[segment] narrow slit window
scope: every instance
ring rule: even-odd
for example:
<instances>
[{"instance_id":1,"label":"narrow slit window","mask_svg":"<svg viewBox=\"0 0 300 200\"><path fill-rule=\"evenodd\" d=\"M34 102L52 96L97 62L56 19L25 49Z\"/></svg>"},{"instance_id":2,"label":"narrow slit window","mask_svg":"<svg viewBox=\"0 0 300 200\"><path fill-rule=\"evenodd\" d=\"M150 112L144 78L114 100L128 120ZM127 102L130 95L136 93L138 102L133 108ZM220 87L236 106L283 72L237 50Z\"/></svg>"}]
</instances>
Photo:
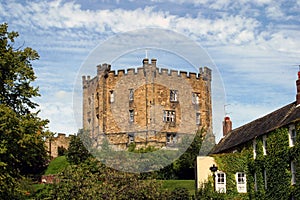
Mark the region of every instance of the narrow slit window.
<instances>
[{"instance_id":1,"label":"narrow slit window","mask_svg":"<svg viewBox=\"0 0 300 200\"><path fill-rule=\"evenodd\" d=\"M257 150L257 146L256 139L254 139L253 142L253 158L256 159Z\"/></svg>"},{"instance_id":2,"label":"narrow slit window","mask_svg":"<svg viewBox=\"0 0 300 200\"><path fill-rule=\"evenodd\" d=\"M291 184L294 185L296 184L296 170L295 161L291 161L291 172L292 176L291 180Z\"/></svg>"},{"instance_id":3,"label":"narrow slit window","mask_svg":"<svg viewBox=\"0 0 300 200\"><path fill-rule=\"evenodd\" d=\"M199 98L200 94L198 93L194 93L193 91L192 96L192 103L198 105L199 103Z\"/></svg>"},{"instance_id":4,"label":"narrow slit window","mask_svg":"<svg viewBox=\"0 0 300 200\"><path fill-rule=\"evenodd\" d=\"M134 143L134 140L135 138L133 133L129 133L131 134L128 134L128 144Z\"/></svg>"},{"instance_id":5,"label":"narrow slit window","mask_svg":"<svg viewBox=\"0 0 300 200\"><path fill-rule=\"evenodd\" d=\"M176 90L170 90L170 102L177 102L178 100L178 91Z\"/></svg>"},{"instance_id":6,"label":"narrow slit window","mask_svg":"<svg viewBox=\"0 0 300 200\"><path fill-rule=\"evenodd\" d=\"M294 123L293 125L290 125L289 128L289 146L291 147L295 146L296 140L296 131Z\"/></svg>"},{"instance_id":7,"label":"narrow slit window","mask_svg":"<svg viewBox=\"0 0 300 200\"><path fill-rule=\"evenodd\" d=\"M134 122L134 110L129 110L129 122L132 122L130 123Z\"/></svg>"},{"instance_id":8,"label":"narrow slit window","mask_svg":"<svg viewBox=\"0 0 300 200\"><path fill-rule=\"evenodd\" d=\"M115 101L115 97L114 92L112 89L110 92L110 103L113 103Z\"/></svg>"},{"instance_id":9,"label":"narrow slit window","mask_svg":"<svg viewBox=\"0 0 300 200\"><path fill-rule=\"evenodd\" d=\"M201 114L200 113L196 113L196 125L200 125L201 123Z\"/></svg>"},{"instance_id":10,"label":"narrow slit window","mask_svg":"<svg viewBox=\"0 0 300 200\"><path fill-rule=\"evenodd\" d=\"M267 155L267 137L265 134L263 137L263 155Z\"/></svg>"},{"instance_id":11,"label":"narrow slit window","mask_svg":"<svg viewBox=\"0 0 300 200\"><path fill-rule=\"evenodd\" d=\"M129 101L133 101L134 99L134 90L133 89L129 89Z\"/></svg>"}]
</instances>

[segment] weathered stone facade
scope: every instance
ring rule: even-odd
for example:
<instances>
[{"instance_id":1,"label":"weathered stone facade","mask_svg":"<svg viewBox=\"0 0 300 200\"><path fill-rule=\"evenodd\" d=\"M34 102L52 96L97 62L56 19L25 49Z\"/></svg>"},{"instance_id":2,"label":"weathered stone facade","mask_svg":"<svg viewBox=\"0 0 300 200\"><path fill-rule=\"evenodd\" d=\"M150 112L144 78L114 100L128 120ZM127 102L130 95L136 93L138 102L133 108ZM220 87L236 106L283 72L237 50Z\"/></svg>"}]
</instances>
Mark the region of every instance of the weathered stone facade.
<instances>
[{"instance_id":1,"label":"weathered stone facade","mask_svg":"<svg viewBox=\"0 0 300 200\"><path fill-rule=\"evenodd\" d=\"M49 154L51 158L55 158L58 157L58 149L61 148L68 149L69 145L70 139L72 136L66 136L66 134L62 133L57 133L59 134L55 137L48 138L45 142L46 148L49 153Z\"/></svg>"},{"instance_id":2,"label":"weathered stone facade","mask_svg":"<svg viewBox=\"0 0 300 200\"><path fill-rule=\"evenodd\" d=\"M151 59L151 64L147 58L143 60L143 65L136 69L132 69L113 71L108 63L97 66L97 76L92 79L88 76L83 76L83 128L90 131L91 136L97 142L102 141L103 137L107 138L111 146L116 149L126 149L129 143L134 142L139 147L143 147L149 145L158 147L169 146L180 141L182 135L187 134L193 134L202 128L206 130L211 130L212 124L211 83L211 71L208 67L199 68L199 73L186 72L166 69L161 69L156 66L156 59Z\"/></svg>"}]
</instances>

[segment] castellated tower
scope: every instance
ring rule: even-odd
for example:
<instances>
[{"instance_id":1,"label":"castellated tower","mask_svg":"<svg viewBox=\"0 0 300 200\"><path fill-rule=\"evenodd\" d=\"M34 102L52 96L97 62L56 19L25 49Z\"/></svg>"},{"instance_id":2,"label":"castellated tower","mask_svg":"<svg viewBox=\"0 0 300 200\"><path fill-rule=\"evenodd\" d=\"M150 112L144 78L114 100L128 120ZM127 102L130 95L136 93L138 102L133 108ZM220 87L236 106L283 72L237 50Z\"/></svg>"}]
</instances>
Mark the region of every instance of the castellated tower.
<instances>
[{"instance_id":1,"label":"castellated tower","mask_svg":"<svg viewBox=\"0 0 300 200\"><path fill-rule=\"evenodd\" d=\"M134 142L137 148L145 147L150 145L157 147L174 147L186 135L195 134L196 131L201 130L211 131L212 127L211 83L211 71L208 67L200 68L198 73L196 73L158 68L156 64L157 60L144 58L140 68L113 71L108 63L97 66L97 76L91 79L89 76L83 76L83 128L89 131L91 137L95 143L94 146L98 146L105 137L112 148L118 150L127 149L128 145Z\"/></svg>"}]
</instances>

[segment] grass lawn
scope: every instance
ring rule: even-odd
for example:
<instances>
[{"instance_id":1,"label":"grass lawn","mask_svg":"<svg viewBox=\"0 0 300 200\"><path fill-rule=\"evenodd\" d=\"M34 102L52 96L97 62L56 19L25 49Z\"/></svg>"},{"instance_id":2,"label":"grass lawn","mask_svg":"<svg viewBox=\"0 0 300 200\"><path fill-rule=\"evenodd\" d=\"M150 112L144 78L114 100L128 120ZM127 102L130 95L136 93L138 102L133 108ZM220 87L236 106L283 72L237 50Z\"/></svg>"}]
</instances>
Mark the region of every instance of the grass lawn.
<instances>
[{"instance_id":1,"label":"grass lawn","mask_svg":"<svg viewBox=\"0 0 300 200\"><path fill-rule=\"evenodd\" d=\"M58 174L60 172L69 165L68 161L66 160L66 156L60 156L54 159L50 162L48 167L45 172L45 175L54 174Z\"/></svg>"},{"instance_id":2,"label":"grass lawn","mask_svg":"<svg viewBox=\"0 0 300 200\"><path fill-rule=\"evenodd\" d=\"M178 187L185 188L187 188L190 194L193 195L195 194L195 180L162 180L162 184L163 188L168 190L171 191Z\"/></svg>"}]
</instances>

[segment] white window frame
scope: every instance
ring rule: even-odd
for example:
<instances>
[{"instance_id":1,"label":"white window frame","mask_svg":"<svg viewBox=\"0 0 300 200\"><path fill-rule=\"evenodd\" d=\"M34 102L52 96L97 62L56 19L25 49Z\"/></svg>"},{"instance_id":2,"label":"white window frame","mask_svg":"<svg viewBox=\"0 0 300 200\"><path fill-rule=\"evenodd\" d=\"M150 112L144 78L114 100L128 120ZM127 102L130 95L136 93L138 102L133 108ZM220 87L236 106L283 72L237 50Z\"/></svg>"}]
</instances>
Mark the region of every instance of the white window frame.
<instances>
[{"instance_id":1,"label":"white window frame","mask_svg":"<svg viewBox=\"0 0 300 200\"><path fill-rule=\"evenodd\" d=\"M199 104L200 94L198 93L193 92L192 95L192 103L198 105Z\"/></svg>"},{"instance_id":2,"label":"white window frame","mask_svg":"<svg viewBox=\"0 0 300 200\"><path fill-rule=\"evenodd\" d=\"M175 122L176 118L176 112L173 110L164 110L163 117L163 121L166 122Z\"/></svg>"},{"instance_id":3,"label":"white window frame","mask_svg":"<svg viewBox=\"0 0 300 200\"><path fill-rule=\"evenodd\" d=\"M201 125L201 114L202 113L198 112L196 114L196 125Z\"/></svg>"},{"instance_id":4,"label":"white window frame","mask_svg":"<svg viewBox=\"0 0 300 200\"><path fill-rule=\"evenodd\" d=\"M257 155L257 145L256 138L254 138L253 141L253 158L256 159Z\"/></svg>"},{"instance_id":5,"label":"white window frame","mask_svg":"<svg viewBox=\"0 0 300 200\"><path fill-rule=\"evenodd\" d=\"M291 181L291 185L295 185L296 183L296 170L295 161L291 161L291 175L292 173Z\"/></svg>"},{"instance_id":6,"label":"white window frame","mask_svg":"<svg viewBox=\"0 0 300 200\"><path fill-rule=\"evenodd\" d=\"M219 171L215 173L215 188L217 192L222 193L226 193L226 174L224 172L220 171Z\"/></svg>"},{"instance_id":7,"label":"white window frame","mask_svg":"<svg viewBox=\"0 0 300 200\"><path fill-rule=\"evenodd\" d=\"M267 136L265 135L264 134L262 138L263 142L263 147L262 145L263 149L263 155L267 155Z\"/></svg>"},{"instance_id":8,"label":"white window frame","mask_svg":"<svg viewBox=\"0 0 300 200\"><path fill-rule=\"evenodd\" d=\"M170 90L170 102L177 102L178 100L178 90Z\"/></svg>"},{"instance_id":9,"label":"white window frame","mask_svg":"<svg viewBox=\"0 0 300 200\"><path fill-rule=\"evenodd\" d=\"M294 123L293 125L292 123L289 127L289 146L291 147L295 146L296 139L297 135L295 127Z\"/></svg>"},{"instance_id":10,"label":"white window frame","mask_svg":"<svg viewBox=\"0 0 300 200\"><path fill-rule=\"evenodd\" d=\"M130 123L134 122L134 110L132 109L130 110L129 111L129 121Z\"/></svg>"},{"instance_id":11,"label":"white window frame","mask_svg":"<svg viewBox=\"0 0 300 200\"><path fill-rule=\"evenodd\" d=\"M246 173L244 172L237 172L235 176L236 180L237 189L238 193L247 193L247 186Z\"/></svg>"}]
</instances>

